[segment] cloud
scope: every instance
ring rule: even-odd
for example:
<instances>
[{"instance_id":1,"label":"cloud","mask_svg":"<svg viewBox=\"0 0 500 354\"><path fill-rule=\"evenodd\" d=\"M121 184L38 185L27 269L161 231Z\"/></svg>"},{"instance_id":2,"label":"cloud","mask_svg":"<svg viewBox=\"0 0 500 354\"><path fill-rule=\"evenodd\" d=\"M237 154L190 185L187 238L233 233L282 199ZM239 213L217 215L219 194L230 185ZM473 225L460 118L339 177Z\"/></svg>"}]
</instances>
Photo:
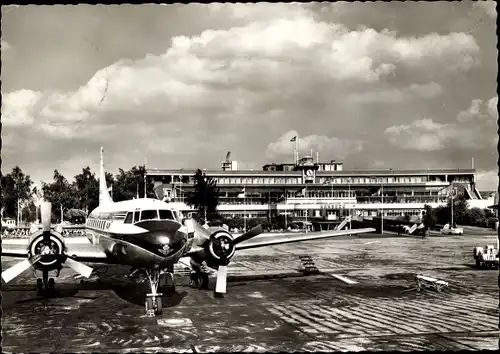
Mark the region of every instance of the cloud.
<instances>
[{"instance_id":1,"label":"cloud","mask_svg":"<svg viewBox=\"0 0 500 354\"><path fill-rule=\"evenodd\" d=\"M480 190L489 190L493 191L494 190L498 190L499 182L498 174L498 170L494 170L488 171L480 170L479 172L478 170L477 181L477 188Z\"/></svg>"},{"instance_id":2,"label":"cloud","mask_svg":"<svg viewBox=\"0 0 500 354\"><path fill-rule=\"evenodd\" d=\"M380 89L380 90L358 93L349 94L349 100L355 103L401 103L408 100L423 98L433 98L439 96L443 91L440 85L434 82L426 84L412 84L409 86L399 89L395 88L386 90Z\"/></svg>"},{"instance_id":3,"label":"cloud","mask_svg":"<svg viewBox=\"0 0 500 354\"><path fill-rule=\"evenodd\" d=\"M1 40L1 48L3 52L3 50L7 50L11 48L12 48L10 44L3 40Z\"/></svg>"},{"instance_id":4,"label":"cloud","mask_svg":"<svg viewBox=\"0 0 500 354\"><path fill-rule=\"evenodd\" d=\"M329 156L333 151L336 157L342 159L352 154L353 155L362 151L363 147L363 141L357 140L341 139L334 137L329 137L321 135L313 135L315 134L303 137L299 137L298 141L299 149L304 154L309 154L312 148L313 153L319 152L322 157L325 152ZM272 158L276 157L293 156L293 152L295 147L295 143L290 141L293 137L298 136L297 131L291 130L283 135L274 142L269 144L266 150L266 155Z\"/></svg>"},{"instance_id":5,"label":"cloud","mask_svg":"<svg viewBox=\"0 0 500 354\"><path fill-rule=\"evenodd\" d=\"M29 90L20 90L15 92L3 94L2 101L2 124L7 127L12 126L23 126L32 124L36 115L38 114L37 110L40 106L42 95L41 93Z\"/></svg>"},{"instance_id":6,"label":"cloud","mask_svg":"<svg viewBox=\"0 0 500 354\"><path fill-rule=\"evenodd\" d=\"M394 72L399 66L425 66L426 71L434 64L443 63L439 71L446 71L451 67L469 68L478 49L473 37L460 33L445 35L432 34L415 38L398 37L395 32L366 29L351 31L341 25L316 21L299 7L294 17L270 18L266 20L224 30L206 30L196 37L178 36L173 38L171 47L161 55L149 55L139 60L121 60L97 72L87 84L70 93L58 92L44 93L44 105L39 112L38 123L51 125L70 124L101 115L105 112L169 113L186 109L213 109L221 112L233 110L233 102L240 102L248 107L267 101L264 94L282 96L297 95L297 82L306 87L323 82L371 82L379 80ZM395 96L410 95L431 96L439 94L440 88L435 82L427 85L411 85ZM33 100L23 102L21 106L9 104L9 99L22 95L33 96L38 93L23 90L5 98L9 105L7 111L11 116L18 116L17 109L32 113ZM371 94L360 96L358 100L387 100L395 92L385 92L376 97ZM242 16L253 7L232 7L236 17Z\"/></svg>"},{"instance_id":7,"label":"cloud","mask_svg":"<svg viewBox=\"0 0 500 354\"><path fill-rule=\"evenodd\" d=\"M481 8L487 14L492 18L495 19L497 15L496 5L496 1L476 1L478 2L474 2L474 7Z\"/></svg>"},{"instance_id":8,"label":"cloud","mask_svg":"<svg viewBox=\"0 0 500 354\"><path fill-rule=\"evenodd\" d=\"M478 99L473 100L467 110L459 112L455 122L446 124L435 122L431 119L427 118L417 120L408 125L392 126L386 129L385 133L389 138L390 143L400 148L421 151L433 151L447 149L474 151L485 149L492 149L496 144L496 116L492 115L492 105L498 98L492 98L486 102Z\"/></svg>"},{"instance_id":9,"label":"cloud","mask_svg":"<svg viewBox=\"0 0 500 354\"><path fill-rule=\"evenodd\" d=\"M231 149L238 159L252 161L258 166L267 157L289 157L293 147L282 136L293 128L299 133L301 149L344 156L361 151L356 158L369 160L376 146L387 144L387 139L380 132L380 118L392 125L395 118L410 111L421 116L433 116L424 110L440 101L450 102L449 89L456 79L476 74L467 70L481 70L481 49L472 35L432 28L426 34L395 31L386 20L378 20L383 26L349 26L333 21L322 20L309 4L210 4L205 18L197 18L196 23L184 23L186 16L173 20L176 30L164 31L165 20L161 17L161 23L149 23L153 13L139 13L147 18L148 26L134 28L134 38L148 38L144 45L127 47L128 31L110 31L102 40L99 51L78 48L78 43L61 35L65 41L51 40L51 43L72 43L68 50L53 46L47 52L47 65L54 65L50 75L43 71L43 76L54 76L54 80L31 78L37 75L24 75L14 91L3 93L2 121L11 141L37 141L36 149L27 155L25 146L8 146L9 158L35 166L34 162L69 161L83 150L94 156L100 145L105 145L107 151L116 151L113 161L141 161L147 153L149 162L158 161L158 166L205 166L213 156ZM78 9L68 11L88 33L88 17L102 28L113 27L114 18L141 17L131 8L111 8L77 16ZM26 54L32 43L43 40L41 35L35 38L6 39L17 47L24 43ZM195 5L168 8L184 14L197 12ZM427 146L440 148L445 138L429 136ZM48 38L59 38L45 21L40 26ZM18 62L11 62L7 72L23 72ZM167 7L141 7L141 11L161 12ZM30 72L41 71L38 60L29 66ZM71 77L71 83L63 83L64 72ZM398 121L400 125L414 127L407 121ZM28 15L20 23L30 23ZM114 11L123 11L123 16L117 16ZM32 7L32 15L41 10ZM64 66L60 74L54 70Z\"/></svg>"}]
</instances>

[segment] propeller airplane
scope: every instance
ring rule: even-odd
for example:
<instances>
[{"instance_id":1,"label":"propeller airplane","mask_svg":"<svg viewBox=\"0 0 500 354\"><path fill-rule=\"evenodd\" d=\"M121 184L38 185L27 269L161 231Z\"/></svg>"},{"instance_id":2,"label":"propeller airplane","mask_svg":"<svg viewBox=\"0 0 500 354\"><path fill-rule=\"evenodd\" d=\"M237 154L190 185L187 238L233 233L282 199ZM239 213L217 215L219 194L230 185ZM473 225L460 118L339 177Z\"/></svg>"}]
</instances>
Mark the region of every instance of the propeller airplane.
<instances>
[{"instance_id":1,"label":"propeller airplane","mask_svg":"<svg viewBox=\"0 0 500 354\"><path fill-rule=\"evenodd\" d=\"M103 158L103 147L101 150L99 193L99 206L90 213L85 223L85 234L96 250L91 254L72 249L70 254L60 230L51 229L51 203L41 202L42 230L33 231L23 248L12 250L2 248L2 256L18 257L26 259L3 271L2 278L6 284L16 278L31 268L42 272L42 278L37 279L38 294L45 296L54 294L55 282L53 278L49 278L49 272L56 272L56 278L64 266L68 267L85 278L89 278L94 270L83 263L103 263L125 265L132 267L131 275L139 273L149 280L150 292L146 294L145 304L146 314L154 316L162 313L162 294L158 292L159 287L168 284L175 289L173 273L175 264L180 262L181 258L189 258L192 273L190 283L192 287L208 289L209 277L207 267L217 271L215 290L215 295L222 297L226 292L228 265L238 250L348 235L366 233L376 231L371 228L317 232L285 234L281 237L272 237L246 242L263 232L261 224L236 237L221 227L206 228L191 218L183 218L178 210L167 203L156 199L146 198L115 202L111 198L106 185Z\"/></svg>"}]
</instances>

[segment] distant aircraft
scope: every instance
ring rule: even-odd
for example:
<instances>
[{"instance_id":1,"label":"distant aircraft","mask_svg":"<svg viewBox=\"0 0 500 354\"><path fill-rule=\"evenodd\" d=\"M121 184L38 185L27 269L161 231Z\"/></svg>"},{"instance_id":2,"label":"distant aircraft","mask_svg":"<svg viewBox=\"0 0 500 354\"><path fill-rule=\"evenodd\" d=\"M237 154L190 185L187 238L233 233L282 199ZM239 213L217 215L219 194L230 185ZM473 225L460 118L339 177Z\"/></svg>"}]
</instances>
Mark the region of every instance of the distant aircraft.
<instances>
[{"instance_id":1,"label":"distant aircraft","mask_svg":"<svg viewBox=\"0 0 500 354\"><path fill-rule=\"evenodd\" d=\"M169 284L175 288L173 274L174 265L183 257L188 257L193 271L191 285L207 289L209 278L205 266L217 270L215 294L221 297L226 292L227 266L237 250L346 235L372 232L376 229L369 228L341 231L314 232L303 234L296 233L284 239L275 238L249 243L244 242L258 235L263 231L260 225L237 237L221 227L204 228L193 219L183 218L178 210L159 200L146 198L117 202L112 201L106 185L103 158L103 148L101 148L99 206L91 212L86 222L85 229L86 236L96 248L95 254L80 254L75 250L68 254L64 239L61 233L50 228L51 204L46 202L41 203L42 229L35 232L26 241L26 249L16 250L2 250L2 256L28 257L1 273L6 284L32 267L42 272L42 279L37 279L38 295L54 295L55 282L53 278L49 278L49 271L55 271L57 278L64 264L86 278L90 277L93 269L80 262L117 264L132 266L131 275L141 274L147 276L151 291L146 295L145 308L148 315L153 316L162 313L161 293L157 292L159 285Z\"/></svg>"}]
</instances>

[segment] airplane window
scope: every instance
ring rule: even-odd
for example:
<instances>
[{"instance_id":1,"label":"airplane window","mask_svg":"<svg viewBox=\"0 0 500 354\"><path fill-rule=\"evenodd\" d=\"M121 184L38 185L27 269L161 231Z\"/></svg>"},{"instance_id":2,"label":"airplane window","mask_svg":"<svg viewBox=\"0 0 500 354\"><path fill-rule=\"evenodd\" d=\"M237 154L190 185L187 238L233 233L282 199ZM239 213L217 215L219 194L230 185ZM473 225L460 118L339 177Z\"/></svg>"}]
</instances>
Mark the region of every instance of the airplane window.
<instances>
[{"instance_id":1,"label":"airplane window","mask_svg":"<svg viewBox=\"0 0 500 354\"><path fill-rule=\"evenodd\" d=\"M141 214L141 221L144 220L157 220L158 218L158 211L156 210L143 210Z\"/></svg>"},{"instance_id":2,"label":"airplane window","mask_svg":"<svg viewBox=\"0 0 500 354\"><path fill-rule=\"evenodd\" d=\"M117 220L121 220L125 219L125 218L127 214L127 212L125 211L120 211L113 214L113 219Z\"/></svg>"},{"instance_id":3,"label":"airplane window","mask_svg":"<svg viewBox=\"0 0 500 354\"><path fill-rule=\"evenodd\" d=\"M129 224L133 222L133 214L132 212L128 212L126 217L124 223L128 223Z\"/></svg>"},{"instance_id":4,"label":"airplane window","mask_svg":"<svg viewBox=\"0 0 500 354\"><path fill-rule=\"evenodd\" d=\"M165 220L174 220L174 217L171 210L159 210L160 219Z\"/></svg>"},{"instance_id":5,"label":"airplane window","mask_svg":"<svg viewBox=\"0 0 500 354\"><path fill-rule=\"evenodd\" d=\"M134 222L139 222L140 218L139 219L140 213L140 211L135 211L134 214Z\"/></svg>"}]
</instances>

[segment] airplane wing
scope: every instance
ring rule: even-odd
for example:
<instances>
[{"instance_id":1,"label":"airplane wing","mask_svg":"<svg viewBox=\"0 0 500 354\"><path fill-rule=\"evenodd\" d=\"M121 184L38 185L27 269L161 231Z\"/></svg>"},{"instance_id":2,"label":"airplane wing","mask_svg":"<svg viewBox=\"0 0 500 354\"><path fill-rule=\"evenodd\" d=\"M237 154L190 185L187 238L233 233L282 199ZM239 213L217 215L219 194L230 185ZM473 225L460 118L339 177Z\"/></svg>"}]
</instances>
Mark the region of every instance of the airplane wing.
<instances>
[{"instance_id":1,"label":"airplane wing","mask_svg":"<svg viewBox=\"0 0 500 354\"><path fill-rule=\"evenodd\" d=\"M74 260L84 262L105 263L109 263L110 261L104 252L98 249L90 243L90 241L84 237L77 237L73 238L63 238L67 247L67 250L66 254ZM2 250L1 255L4 257L20 257L24 258L28 257L28 250L27 250L29 238L4 238L2 241Z\"/></svg>"},{"instance_id":2,"label":"airplane wing","mask_svg":"<svg viewBox=\"0 0 500 354\"><path fill-rule=\"evenodd\" d=\"M282 235L270 237L265 237L265 239L261 239L258 237L239 243L235 246L236 250L240 250L283 244L295 242L307 241L342 236L373 232L377 231L373 228L364 228L360 229L344 230L327 231L304 233L289 233Z\"/></svg>"}]
</instances>

